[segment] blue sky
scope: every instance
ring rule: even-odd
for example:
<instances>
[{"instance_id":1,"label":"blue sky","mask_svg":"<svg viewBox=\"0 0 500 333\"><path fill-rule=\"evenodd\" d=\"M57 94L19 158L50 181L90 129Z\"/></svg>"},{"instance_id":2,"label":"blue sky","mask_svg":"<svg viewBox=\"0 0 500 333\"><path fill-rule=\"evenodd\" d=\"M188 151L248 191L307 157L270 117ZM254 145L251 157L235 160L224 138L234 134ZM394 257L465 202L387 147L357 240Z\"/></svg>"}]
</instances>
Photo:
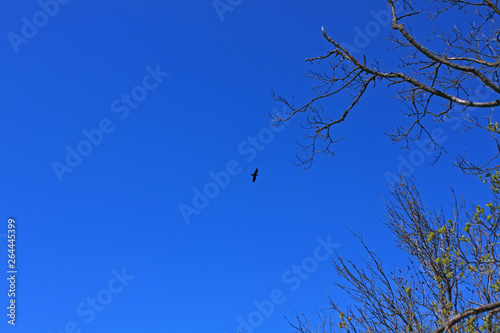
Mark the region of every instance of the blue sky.
<instances>
[{"instance_id":1,"label":"blue sky","mask_svg":"<svg viewBox=\"0 0 500 333\"><path fill-rule=\"evenodd\" d=\"M2 213L4 223L0 235L7 274L7 219L15 217L17 246L16 327L8 324L4 306L2 330L21 332L237 332L291 332L284 316L293 319L293 310L312 316L327 305L327 294L348 305L347 297L333 285L338 280L326 255L331 249L356 260L365 253L347 228L360 231L371 248L389 265L403 263L405 258L396 251L393 239L381 222L385 211L382 199L388 194L386 172L396 173L402 160L413 160L412 172L424 198L435 208L448 205L451 185L466 195L474 188L479 198L487 193L485 186L451 166L455 155L482 138L460 136L454 123L437 125L449 151L434 167L431 158L414 145L403 151L384 135L384 130L403 121L402 107L382 85L368 94L337 132L344 137L334 158L319 157L307 172L293 165L296 155L302 153L294 141L302 138L299 116L283 128L271 130L267 113L284 108L269 97L272 89L301 103L313 96L309 88L314 83L303 76L311 66L303 60L323 54L331 48L321 35L321 25L336 39L356 47L357 34L370 26L375 33L363 42L359 52L377 55L381 61L387 60L382 43L391 30L383 21L384 1L237 1L221 0L215 9L213 1L43 1L0 2L1 51L2 95L0 116ZM351 102L339 96L322 104L334 114ZM8 306L8 283L3 281L3 305ZM250 174L259 167L258 181L252 184ZM209 199L194 198L208 188ZM189 207L183 215L179 207Z\"/></svg>"}]
</instances>

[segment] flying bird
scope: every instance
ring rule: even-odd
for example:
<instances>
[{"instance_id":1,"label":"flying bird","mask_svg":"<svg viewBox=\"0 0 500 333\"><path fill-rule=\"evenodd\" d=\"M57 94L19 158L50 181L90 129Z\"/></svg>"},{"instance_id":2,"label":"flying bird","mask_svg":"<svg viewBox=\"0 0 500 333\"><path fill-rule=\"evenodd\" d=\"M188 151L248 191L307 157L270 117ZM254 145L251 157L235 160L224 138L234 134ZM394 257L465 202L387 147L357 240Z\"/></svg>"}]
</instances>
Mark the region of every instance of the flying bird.
<instances>
[{"instance_id":1,"label":"flying bird","mask_svg":"<svg viewBox=\"0 0 500 333\"><path fill-rule=\"evenodd\" d=\"M253 178L253 182L255 182L258 172L258 168L256 168L255 172L252 174L251 175Z\"/></svg>"}]
</instances>

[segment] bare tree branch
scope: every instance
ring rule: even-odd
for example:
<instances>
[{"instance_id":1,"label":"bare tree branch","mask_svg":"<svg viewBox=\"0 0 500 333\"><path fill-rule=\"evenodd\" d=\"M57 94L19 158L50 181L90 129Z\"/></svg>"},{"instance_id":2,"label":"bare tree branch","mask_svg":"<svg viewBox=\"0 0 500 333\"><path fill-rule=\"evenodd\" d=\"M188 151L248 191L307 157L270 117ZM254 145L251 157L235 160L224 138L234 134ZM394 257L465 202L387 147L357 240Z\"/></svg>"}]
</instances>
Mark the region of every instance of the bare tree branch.
<instances>
[{"instance_id":1,"label":"bare tree branch","mask_svg":"<svg viewBox=\"0 0 500 333\"><path fill-rule=\"evenodd\" d=\"M308 76L320 83L312 89L317 95L301 106L295 106L285 98L273 92L272 97L286 105L289 110L284 117L274 116L277 124L288 121L297 114L306 114L306 119L303 125L307 144L301 145L307 153L305 158L299 158L299 165L309 168L315 156L319 154L334 155L333 145L344 138L338 138L335 128L346 120L362 99L369 88L374 89L377 82L385 82L390 89L396 89L396 97L402 101L407 110L406 115L411 121L408 125L398 126L387 133L394 142L404 142L404 147L408 147L411 142L425 136L433 142L437 159L445 149L432 138L430 129L433 121L441 122L453 116L460 116L464 122L471 121L473 111L475 118L481 121L480 126L473 122L469 129L479 129L495 137L500 133L492 132L484 118L478 117L480 109L489 110L500 106L500 27L494 22L500 12L497 1L487 0L420 0L423 9L415 10L411 0L387 0L391 13L391 25L393 33L388 40L400 51L399 63L386 65L383 70L378 60L368 61L366 55L357 56L342 43L334 39L322 28L323 37L333 48L324 55L311 58L307 62L315 64L329 62L328 71L310 71ZM403 21L434 20L457 9L469 16L469 25L461 24L443 32L432 32L432 39L418 41ZM500 148L491 153L493 157L488 163L469 165L463 154L461 163L457 163L466 172L482 172L484 164L486 171L496 169L500 164L498 160ZM326 110L317 104L345 93L353 100L344 110ZM476 98L477 94L488 90L490 97ZM433 48L426 46L432 41Z\"/></svg>"}]
</instances>

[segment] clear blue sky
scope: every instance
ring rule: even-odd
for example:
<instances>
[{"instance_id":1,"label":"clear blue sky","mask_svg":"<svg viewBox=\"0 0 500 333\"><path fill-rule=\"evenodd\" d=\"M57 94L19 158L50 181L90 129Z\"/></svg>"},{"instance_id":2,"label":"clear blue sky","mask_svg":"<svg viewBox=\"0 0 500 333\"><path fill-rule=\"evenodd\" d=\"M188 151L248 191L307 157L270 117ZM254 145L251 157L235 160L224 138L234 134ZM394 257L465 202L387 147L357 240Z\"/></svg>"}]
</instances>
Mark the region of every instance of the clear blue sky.
<instances>
[{"instance_id":1,"label":"clear blue sky","mask_svg":"<svg viewBox=\"0 0 500 333\"><path fill-rule=\"evenodd\" d=\"M476 138L462 139L450 125L440 125L450 153L432 167L427 164L433 160L414 147L403 151L383 134L385 129L402 121L401 106L381 84L365 98L338 131L348 139L339 144L335 158L319 158L307 172L292 164L300 150L294 141L301 138L300 116L279 131L271 132L267 113L283 107L269 98L271 89L302 103L312 96L305 58L322 55L331 48L321 35L321 25L336 39L355 46L357 31L370 25L374 32L360 52L377 55L384 62L384 47L379 44L389 35L389 26L372 14L386 9L385 1L219 1L219 14L211 1L178 0L162 1L59 1L43 1L0 2L2 97L0 104L1 204L0 244L5 277L7 269L7 219L16 218L17 256L16 328L6 323L7 281L2 282L2 330L8 332L200 332L213 333L236 332L243 319L242 332L290 332L285 316L293 320L293 310L311 315L327 306L327 293L345 303L348 299L333 284L338 281L321 242L331 242L340 254L359 259L364 253L347 228L362 232L368 244L390 265L404 262L382 222L388 187L384 173L396 173L401 159L424 157L412 170L422 194L436 208L448 205L451 185L461 193L484 192L477 180L452 167L453 153L460 152ZM332 112L339 112L350 102L341 96L323 104ZM195 193L207 190L212 198L201 199ZM260 172L254 184L249 175L258 167Z\"/></svg>"}]
</instances>

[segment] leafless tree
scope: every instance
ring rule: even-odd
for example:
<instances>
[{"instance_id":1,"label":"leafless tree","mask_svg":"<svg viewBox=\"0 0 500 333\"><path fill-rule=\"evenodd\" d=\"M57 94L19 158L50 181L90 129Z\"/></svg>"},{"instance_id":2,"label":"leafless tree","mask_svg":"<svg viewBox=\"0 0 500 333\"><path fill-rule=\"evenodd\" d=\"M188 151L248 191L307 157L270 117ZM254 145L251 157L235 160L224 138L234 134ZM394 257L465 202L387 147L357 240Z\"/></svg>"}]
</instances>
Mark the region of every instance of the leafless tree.
<instances>
[{"instance_id":1,"label":"leafless tree","mask_svg":"<svg viewBox=\"0 0 500 333\"><path fill-rule=\"evenodd\" d=\"M330 298L331 308L320 314L318 322L299 315L291 324L299 333L325 332L424 332L428 333L449 332L500 332L500 208L499 204L500 172L484 177L484 183L490 183L493 191L493 200L483 206L474 204L470 206L455 196L449 213L443 211L433 212L424 203L411 180L401 178L399 182L394 184L387 205L386 225L395 236L398 247L408 255L408 266L403 270L387 269L380 258L366 246L361 236L356 235L366 250L367 258L362 266L337 255L333 259L335 270L345 282L338 284L354 301L354 306L344 308Z\"/></svg>"},{"instance_id":2,"label":"leafless tree","mask_svg":"<svg viewBox=\"0 0 500 333\"><path fill-rule=\"evenodd\" d=\"M307 156L299 157L299 164L307 168L311 165L315 156L319 154L334 155L333 144L342 139L333 128L347 119L368 90L374 88L376 83L385 83L404 104L406 116L411 119L411 123L388 130L387 133L394 142L402 142L406 148L412 140L418 140L423 136L428 139L438 159L444 148L430 134L429 127L433 121L441 122L454 117L461 117L467 125L467 129L481 129L491 135L496 145L490 160L480 164L470 163L463 154L455 163L467 173L484 173L500 167L500 146L498 142L499 127L493 116L494 109L500 105L500 84L498 74L500 66L500 27L496 19L500 18L500 11L497 0L386 0L392 13L392 33L388 41L392 45L391 54L399 54L398 61L382 64L376 60L369 61L365 55L357 56L323 29L323 36L332 48L324 55L306 60L316 64L327 62L327 68L323 71L310 71L308 76L319 83L313 89L316 96L301 106L295 106L289 99L273 93L273 98L289 107L286 115L271 114L277 124L288 121L297 114L305 113L306 119L303 125L307 142L302 145ZM444 18L458 24L444 31L433 31L427 39L419 40L412 31L411 26L421 27L436 24ZM343 110L325 110L319 103L333 96L344 97L346 92L353 102ZM476 95L486 93L490 94L482 100L477 100Z\"/></svg>"}]
</instances>

